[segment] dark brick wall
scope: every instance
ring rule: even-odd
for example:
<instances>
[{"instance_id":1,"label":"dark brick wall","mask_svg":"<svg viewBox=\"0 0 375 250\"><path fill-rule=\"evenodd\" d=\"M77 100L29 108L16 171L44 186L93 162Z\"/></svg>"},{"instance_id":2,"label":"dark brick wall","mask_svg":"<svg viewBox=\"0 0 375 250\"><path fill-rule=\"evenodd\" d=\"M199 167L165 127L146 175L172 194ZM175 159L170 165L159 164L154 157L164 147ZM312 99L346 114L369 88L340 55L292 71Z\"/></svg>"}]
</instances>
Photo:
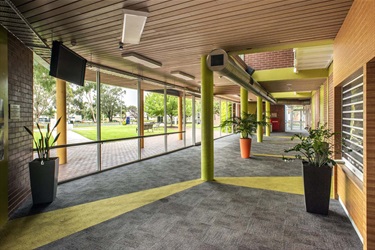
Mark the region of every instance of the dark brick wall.
<instances>
[{"instance_id":1,"label":"dark brick wall","mask_svg":"<svg viewBox=\"0 0 375 250\"><path fill-rule=\"evenodd\" d=\"M20 119L16 120L9 119L9 150L8 183L9 187L8 192L9 215L25 200L30 193L28 162L33 158L31 138L24 129L23 125L32 128L33 122L33 56L32 52L13 36L8 33L8 96L9 104L13 104L20 105L21 110Z\"/></svg>"},{"instance_id":2,"label":"dark brick wall","mask_svg":"<svg viewBox=\"0 0 375 250\"><path fill-rule=\"evenodd\" d=\"M270 110L271 114L273 113L277 113L277 117L279 120L280 128L278 132L285 132L285 105L271 105Z\"/></svg>"},{"instance_id":3,"label":"dark brick wall","mask_svg":"<svg viewBox=\"0 0 375 250\"><path fill-rule=\"evenodd\" d=\"M258 70L262 70L280 68L284 68L293 67L294 65L294 56L293 49L287 49L289 50L284 50L268 52L264 52L251 54L247 54L244 56L244 60L246 64L252 67L253 69Z\"/></svg>"}]
</instances>

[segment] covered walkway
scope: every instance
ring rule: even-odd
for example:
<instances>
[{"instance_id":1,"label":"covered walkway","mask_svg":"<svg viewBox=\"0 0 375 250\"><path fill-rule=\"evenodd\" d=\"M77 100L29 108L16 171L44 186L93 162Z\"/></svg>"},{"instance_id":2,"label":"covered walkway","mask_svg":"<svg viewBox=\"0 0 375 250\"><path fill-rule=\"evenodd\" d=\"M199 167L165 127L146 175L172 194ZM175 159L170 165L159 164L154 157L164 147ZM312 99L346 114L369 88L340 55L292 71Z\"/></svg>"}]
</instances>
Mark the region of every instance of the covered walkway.
<instances>
[{"instance_id":1,"label":"covered walkway","mask_svg":"<svg viewBox=\"0 0 375 250\"><path fill-rule=\"evenodd\" d=\"M300 249L362 249L362 244L341 206L337 200L331 200L329 216L321 216L305 212L301 174L301 166L299 161L285 162L278 158L286 148L293 144L288 134L284 133L266 137L264 143L253 142L252 157L248 159L240 159L238 136L229 136L215 141L215 182L204 182L200 180L200 163L201 151L200 147L193 147L159 157L143 161L59 185L57 200L45 207L32 207L30 200L14 214L1 238L2 246L6 249L23 249L41 247L41 249Z\"/></svg>"}]
</instances>

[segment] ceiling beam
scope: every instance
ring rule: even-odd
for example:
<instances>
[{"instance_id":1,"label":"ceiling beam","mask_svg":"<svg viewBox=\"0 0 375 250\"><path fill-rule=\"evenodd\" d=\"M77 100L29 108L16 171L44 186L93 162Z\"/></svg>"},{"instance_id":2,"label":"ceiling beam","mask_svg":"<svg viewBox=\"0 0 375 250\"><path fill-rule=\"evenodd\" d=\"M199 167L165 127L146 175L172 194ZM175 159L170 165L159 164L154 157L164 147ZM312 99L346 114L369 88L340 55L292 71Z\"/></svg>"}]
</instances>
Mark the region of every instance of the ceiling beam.
<instances>
[{"instance_id":1,"label":"ceiling beam","mask_svg":"<svg viewBox=\"0 0 375 250\"><path fill-rule=\"evenodd\" d=\"M296 73L294 72L294 68L280 68L282 69L277 69L261 70L255 71L253 75L252 76L255 80L259 82L272 81L287 80L308 79L313 79L324 78L328 77L328 70L326 69L305 70L301 70Z\"/></svg>"},{"instance_id":2,"label":"ceiling beam","mask_svg":"<svg viewBox=\"0 0 375 250\"><path fill-rule=\"evenodd\" d=\"M311 92L279 92L275 93L271 93L274 98L279 99L303 99L301 98L307 99L311 98L312 94Z\"/></svg>"},{"instance_id":3,"label":"ceiling beam","mask_svg":"<svg viewBox=\"0 0 375 250\"><path fill-rule=\"evenodd\" d=\"M263 52L267 52L283 50L288 49L299 48L316 46L327 45L333 44L334 39L327 39L325 40L321 40L305 42L293 43L289 43L270 45L271 46L258 47L249 49L234 51L229 51L228 54L231 55L247 54Z\"/></svg>"}]
</instances>

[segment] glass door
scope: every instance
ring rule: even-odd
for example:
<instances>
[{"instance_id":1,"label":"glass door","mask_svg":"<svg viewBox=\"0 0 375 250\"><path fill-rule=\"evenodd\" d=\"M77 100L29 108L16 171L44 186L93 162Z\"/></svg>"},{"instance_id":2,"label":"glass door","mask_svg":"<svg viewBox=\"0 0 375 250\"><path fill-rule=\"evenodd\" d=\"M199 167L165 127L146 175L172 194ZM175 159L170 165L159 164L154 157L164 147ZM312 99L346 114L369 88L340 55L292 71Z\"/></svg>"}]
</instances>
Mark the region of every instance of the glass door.
<instances>
[{"instance_id":1,"label":"glass door","mask_svg":"<svg viewBox=\"0 0 375 250\"><path fill-rule=\"evenodd\" d=\"M291 114L292 115L291 124L291 130L293 131L298 130L302 130L304 128L303 123L303 119L304 115L303 114L303 110L299 109L294 109Z\"/></svg>"},{"instance_id":2,"label":"glass door","mask_svg":"<svg viewBox=\"0 0 375 250\"><path fill-rule=\"evenodd\" d=\"M304 106L296 105L290 105L286 106L286 131L303 132L305 127L306 127L306 113L303 107Z\"/></svg>"}]
</instances>

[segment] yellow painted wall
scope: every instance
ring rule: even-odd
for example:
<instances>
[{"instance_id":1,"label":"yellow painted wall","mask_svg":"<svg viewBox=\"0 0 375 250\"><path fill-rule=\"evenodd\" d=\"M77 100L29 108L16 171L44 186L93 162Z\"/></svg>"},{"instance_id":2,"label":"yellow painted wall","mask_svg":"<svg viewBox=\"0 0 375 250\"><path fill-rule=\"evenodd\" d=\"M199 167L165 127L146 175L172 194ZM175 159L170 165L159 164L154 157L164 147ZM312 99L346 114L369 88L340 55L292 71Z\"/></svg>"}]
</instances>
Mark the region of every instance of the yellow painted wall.
<instances>
[{"instance_id":1,"label":"yellow painted wall","mask_svg":"<svg viewBox=\"0 0 375 250\"><path fill-rule=\"evenodd\" d=\"M319 90L320 97L319 98L319 107L320 105L319 112L320 110L319 114L320 120L319 118L320 125L324 125L326 121L325 120L324 113L325 115L324 110L325 110L324 103L324 85L321 85L320 89Z\"/></svg>"},{"instance_id":2,"label":"yellow painted wall","mask_svg":"<svg viewBox=\"0 0 375 250\"><path fill-rule=\"evenodd\" d=\"M311 103L311 128L315 128L316 121L315 116L316 118L316 108L315 110L316 101L315 94L316 96L316 91L314 91L312 92Z\"/></svg>"}]
</instances>

